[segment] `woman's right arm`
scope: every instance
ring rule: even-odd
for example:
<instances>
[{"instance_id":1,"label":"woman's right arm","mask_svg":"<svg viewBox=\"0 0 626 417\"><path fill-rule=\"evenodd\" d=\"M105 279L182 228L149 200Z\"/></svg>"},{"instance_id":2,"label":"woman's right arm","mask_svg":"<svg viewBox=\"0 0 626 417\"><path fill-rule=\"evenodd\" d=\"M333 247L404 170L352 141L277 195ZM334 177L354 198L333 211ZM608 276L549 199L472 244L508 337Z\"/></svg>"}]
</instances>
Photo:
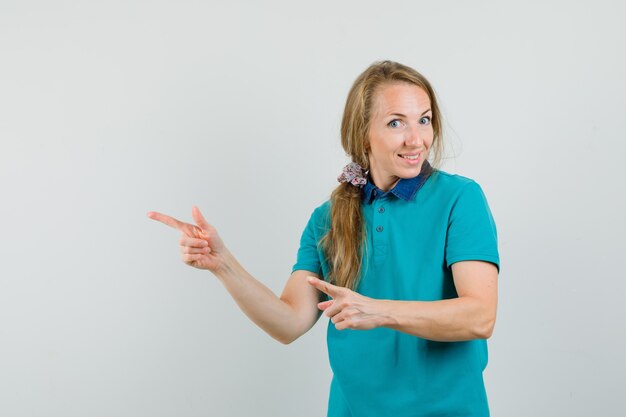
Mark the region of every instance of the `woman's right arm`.
<instances>
[{"instance_id":1,"label":"woman's right arm","mask_svg":"<svg viewBox=\"0 0 626 417\"><path fill-rule=\"evenodd\" d=\"M290 343L308 331L317 321L322 312L316 306L321 300L319 291L307 283L306 277L310 275L317 276L317 274L303 270L295 270L288 280L281 296L277 297L272 291L247 272L229 252L223 269L215 274L245 314L258 326L275 339L285 344Z\"/></svg>"},{"instance_id":2,"label":"woman's right arm","mask_svg":"<svg viewBox=\"0 0 626 417\"><path fill-rule=\"evenodd\" d=\"M271 290L249 274L224 245L215 228L206 222L198 208L194 206L192 213L197 226L181 222L169 216L154 212L148 213L148 217L161 222L182 232L180 245L183 261L189 265L197 268L210 270L222 283L243 312L258 326L275 339L285 344L291 343L311 328L320 317L321 312L317 307L321 294L318 290L307 283L306 276L311 275L319 278L317 274L303 270L294 270L279 298Z\"/></svg>"}]
</instances>

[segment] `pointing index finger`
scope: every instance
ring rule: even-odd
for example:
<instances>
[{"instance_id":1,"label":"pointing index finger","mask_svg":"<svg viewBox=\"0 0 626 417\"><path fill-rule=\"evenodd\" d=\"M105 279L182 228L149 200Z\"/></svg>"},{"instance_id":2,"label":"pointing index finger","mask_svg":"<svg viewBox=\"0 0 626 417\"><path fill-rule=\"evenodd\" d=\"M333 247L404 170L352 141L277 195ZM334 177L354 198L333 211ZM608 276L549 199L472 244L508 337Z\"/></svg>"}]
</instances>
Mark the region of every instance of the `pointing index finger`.
<instances>
[{"instance_id":1,"label":"pointing index finger","mask_svg":"<svg viewBox=\"0 0 626 417\"><path fill-rule=\"evenodd\" d=\"M185 224L174 218L158 212L148 212L148 217L152 219L163 223L182 232L185 232Z\"/></svg>"},{"instance_id":2,"label":"pointing index finger","mask_svg":"<svg viewBox=\"0 0 626 417\"><path fill-rule=\"evenodd\" d=\"M339 288L331 284L312 276L308 276L307 280L309 284L310 284L319 290L332 297L335 298L339 291L338 290Z\"/></svg>"}]
</instances>

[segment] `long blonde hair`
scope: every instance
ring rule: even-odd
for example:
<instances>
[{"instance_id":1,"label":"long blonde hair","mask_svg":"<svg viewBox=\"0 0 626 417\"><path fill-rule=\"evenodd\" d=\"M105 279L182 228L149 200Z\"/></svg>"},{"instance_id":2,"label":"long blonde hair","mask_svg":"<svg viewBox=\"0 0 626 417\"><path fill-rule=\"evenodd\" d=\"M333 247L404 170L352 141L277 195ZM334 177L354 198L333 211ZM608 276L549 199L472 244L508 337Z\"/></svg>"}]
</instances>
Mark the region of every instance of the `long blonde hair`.
<instances>
[{"instance_id":1,"label":"long blonde hair","mask_svg":"<svg viewBox=\"0 0 626 417\"><path fill-rule=\"evenodd\" d=\"M372 64L356 79L348 94L341 125L341 143L347 155L351 157L352 161L358 163L365 171L369 171L368 138L374 95L380 85L392 83L408 83L422 88L427 94L430 100L432 113L433 141L431 147L432 158L430 163L434 171L440 164L443 150L441 117L434 91L427 79L414 69L392 61L380 61ZM329 281L339 286L356 289L361 271L361 266L366 239L366 230L361 207L362 189L344 181L332 193L330 198L331 222L330 230L320 241L330 269Z\"/></svg>"}]
</instances>

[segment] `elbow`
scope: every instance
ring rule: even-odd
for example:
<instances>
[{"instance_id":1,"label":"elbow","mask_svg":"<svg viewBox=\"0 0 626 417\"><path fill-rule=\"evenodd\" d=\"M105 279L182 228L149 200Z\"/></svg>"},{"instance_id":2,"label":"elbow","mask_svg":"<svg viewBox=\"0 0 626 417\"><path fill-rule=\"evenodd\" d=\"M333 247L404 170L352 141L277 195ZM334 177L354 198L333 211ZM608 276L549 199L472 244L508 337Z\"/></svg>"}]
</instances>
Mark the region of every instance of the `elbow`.
<instances>
[{"instance_id":1,"label":"elbow","mask_svg":"<svg viewBox=\"0 0 626 417\"><path fill-rule=\"evenodd\" d=\"M291 335L286 334L282 335L277 335L272 337L279 342L284 345L288 345L290 344L299 338L299 335Z\"/></svg>"},{"instance_id":2,"label":"elbow","mask_svg":"<svg viewBox=\"0 0 626 417\"><path fill-rule=\"evenodd\" d=\"M292 338L280 337L275 337L275 341L276 340L279 342L284 345L288 345L292 343L292 342L297 339Z\"/></svg>"},{"instance_id":3,"label":"elbow","mask_svg":"<svg viewBox=\"0 0 626 417\"><path fill-rule=\"evenodd\" d=\"M486 328L482 329L482 331L478 333L478 338L480 339L484 339L484 340L488 339L492 336L493 332L493 327L489 328Z\"/></svg>"},{"instance_id":4,"label":"elbow","mask_svg":"<svg viewBox=\"0 0 626 417\"><path fill-rule=\"evenodd\" d=\"M493 333L496 321L496 316L497 311L495 305L488 308L484 308L475 316L474 323L472 331L474 338L479 339L490 339Z\"/></svg>"},{"instance_id":5,"label":"elbow","mask_svg":"<svg viewBox=\"0 0 626 417\"><path fill-rule=\"evenodd\" d=\"M494 330L495 324L495 316L478 324L473 330L473 334L474 338L479 339L489 339L492 335Z\"/></svg>"},{"instance_id":6,"label":"elbow","mask_svg":"<svg viewBox=\"0 0 626 417\"><path fill-rule=\"evenodd\" d=\"M480 338L483 339L489 339L493 334L493 330L496 324L496 322L495 318L484 324L480 330Z\"/></svg>"}]
</instances>

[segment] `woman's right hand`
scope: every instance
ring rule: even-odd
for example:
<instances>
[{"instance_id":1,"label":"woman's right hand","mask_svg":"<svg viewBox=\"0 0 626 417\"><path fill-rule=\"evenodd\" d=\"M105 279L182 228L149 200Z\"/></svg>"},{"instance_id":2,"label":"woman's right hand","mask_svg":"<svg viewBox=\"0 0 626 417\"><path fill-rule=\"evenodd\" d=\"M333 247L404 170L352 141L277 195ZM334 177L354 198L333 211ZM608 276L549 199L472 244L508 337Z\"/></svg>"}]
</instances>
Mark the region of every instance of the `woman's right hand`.
<instances>
[{"instance_id":1,"label":"woman's right hand","mask_svg":"<svg viewBox=\"0 0 626 417\"><path fill-rule=\"evenodd\" d=\"M215 228L206 222L199 209L195 205L192 210L192 215L197 225L182 222L174 218L158 212L149 212L147 217L161 222L181 232L180 245L182 261L187 264L196 268L209 270L214 273L224 266L224 262L226 249Z\"/></svg>"}]
</instances>

